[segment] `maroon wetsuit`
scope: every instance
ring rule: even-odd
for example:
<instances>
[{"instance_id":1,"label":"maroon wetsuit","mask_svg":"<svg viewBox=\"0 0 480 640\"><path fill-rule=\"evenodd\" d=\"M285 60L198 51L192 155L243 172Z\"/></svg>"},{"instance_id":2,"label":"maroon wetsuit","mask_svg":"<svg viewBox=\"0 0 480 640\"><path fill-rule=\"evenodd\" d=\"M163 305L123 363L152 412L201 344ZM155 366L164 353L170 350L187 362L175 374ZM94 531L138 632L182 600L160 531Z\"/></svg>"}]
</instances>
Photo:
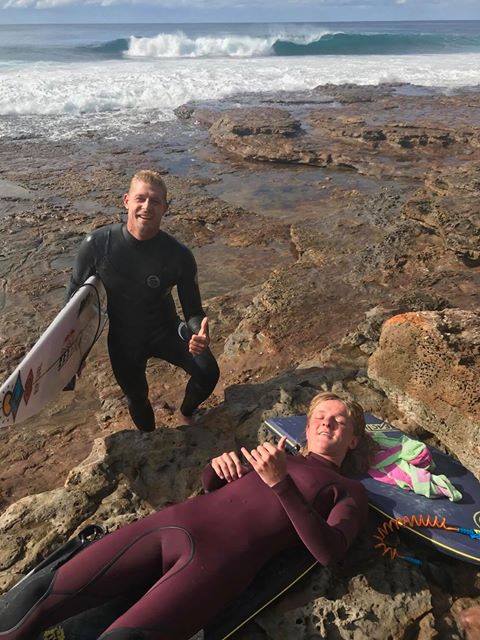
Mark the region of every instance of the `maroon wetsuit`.
<instances>
[{"instance_id":1,"label":"maroon wetsuit","mask_svg":"<svg viewBox=\"0 0 480 640\"><path fill-rule=\"evenodd\" d=\"M101 635L101 640L134 637L125 635L120 630L135 629L147 640L174 640L187 639L206 624L250 583L261 567L277 553L302 542L323 566L341 560L366 519L367 499L362 483L342 477L333 465L314 453L304 457L287 457L287 477L270 489L254 471L229 484L219 479L209 464L203 475L204 488L210 492L162 510L116 531L82 551L58 570L46 596L13 632L0 636L9 640L31 637L31 628L44 628L88 608L120 595L139 591L143 595Z\"/></svg>"}]
</instances>

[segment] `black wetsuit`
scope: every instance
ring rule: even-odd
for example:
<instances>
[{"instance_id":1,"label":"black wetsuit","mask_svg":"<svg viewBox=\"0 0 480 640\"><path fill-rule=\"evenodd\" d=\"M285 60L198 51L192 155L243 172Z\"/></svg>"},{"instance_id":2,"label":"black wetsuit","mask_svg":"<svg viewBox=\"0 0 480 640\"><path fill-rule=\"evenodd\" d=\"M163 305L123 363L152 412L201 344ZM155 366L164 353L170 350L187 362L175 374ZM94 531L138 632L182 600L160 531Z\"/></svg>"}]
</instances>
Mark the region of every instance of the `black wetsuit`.
<instances>
[{"instance_id":1,"label":"black wetsuit","mask_svg":"<svg viewBox=\"0 0 480 640\"><path fill-rule=\"evenodd\" d=\"M139 241L128 232L126 225L113 224L98 229L89 234L82 243L75 263L68 293L72 295L89 276L97 274L103 282L107 294L109 322L108 346L113 371L118 383L127 397L130 409L144 406L148 401L148 387L145 374L148 357L158 357L184 369L191 377L187 385L181 411L186 416L192 415L198 405L210 395L218 380L219 372L214 356L208 349L199 356L192 356L188 350L188 338L193 333L197 333L204 315L197 280L196 263L190 250L163 230L149 240ZM188 328L185 336L179 329L181 325L171 293L175 285Z\"/></svg>"},{"instance_id":2,"label":"black wetsuit","mask_svg":"<svg viewBox=\"0 0 480 640\"><path fill-rule=\"evenodd\" d=\"M185 640L209 622L233 599L243 591L264 564L281 551L303 543L321 564L326 565L342 559L357 534L365 524L368 506L365 490L360 482L342 477L335 465L312 453L305 457L287 457L287 477L270 489L254 471L229 484L218 478L209 464L203 476L204 487L211 492L162 510L114 532L82 551L58 569L54 575L40 576L19 590L17 599L13 598L14 590L0 601L0 640L28 640L32 634L87 609L122 595L138 593L138 600L101 635L101 640Z\"/></svg>"}]
</instances>

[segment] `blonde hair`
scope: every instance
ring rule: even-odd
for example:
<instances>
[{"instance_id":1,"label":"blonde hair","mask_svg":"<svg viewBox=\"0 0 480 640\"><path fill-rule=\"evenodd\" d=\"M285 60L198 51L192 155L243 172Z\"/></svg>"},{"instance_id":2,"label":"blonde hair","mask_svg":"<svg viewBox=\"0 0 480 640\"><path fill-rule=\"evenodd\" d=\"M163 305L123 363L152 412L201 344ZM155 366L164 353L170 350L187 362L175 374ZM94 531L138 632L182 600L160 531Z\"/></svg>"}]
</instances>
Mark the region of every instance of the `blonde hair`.
<instances>
[{"instance_id":1,"label":"blonde hair","mask_svg":"<svg viewBox=\"0 0 480 640\"><path fill-rule=\"evenodd\" d=\"M135 173L132 177L130 182L129 189L130 191L135 181L136 182L143 182L158 187L162 190L164 198L167 199L167 188L165 183L160 173L156 171L147 169L145 170L141 170Z\"/></svg>"},{"instance_id":2,"label":"blonde hair","mask_svg":"<svg viewBox=\"0 0 480 640\"><path fill-rule=\"evenodd\" d=\"M337 400L343 403L347 411L348 417L352 419L354 432L354 436L362 437L365 433L366 426L364 414L364 411L361 405L355 401L347 400L332 392L322 392L315 395L310 404L307 415L307 425L314 411L318 405L325 401L333 400Z\"/></svg>"},{"instance_id":3,"label":"blonde hair","mask_svg":"<svg viewBox=\"0 0 480 640\"><path fill-rule=\"evenodd\" d=\"M361 405L355 401L345 399L332 392L322 392L313 397L307 413L307 429L312 414L319 404L325 401L332 400L337 400L343 403L347 411L347 415L353 421L353 434L359 438L357 448L348 450L340 469L347 475L352 475L363 473L370 467L372 458L377 448L376 444L366 432L366 424L364 415L364 411ZM307 451L306 446L302 452L306 455Z\"/></svg>"}]
</instances>

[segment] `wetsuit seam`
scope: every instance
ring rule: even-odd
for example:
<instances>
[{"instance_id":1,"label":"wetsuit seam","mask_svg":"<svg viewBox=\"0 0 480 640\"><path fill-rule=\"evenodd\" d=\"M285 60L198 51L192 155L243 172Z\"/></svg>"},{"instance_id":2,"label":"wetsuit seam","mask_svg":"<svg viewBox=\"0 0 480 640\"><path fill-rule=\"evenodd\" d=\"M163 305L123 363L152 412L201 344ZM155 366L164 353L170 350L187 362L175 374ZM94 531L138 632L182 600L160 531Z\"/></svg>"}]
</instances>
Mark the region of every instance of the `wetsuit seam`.
<instances>
[{"instance_id":1,"label":"wetsuit seam","mask_svg":"<svg viewBox=\"0 0 480 640\"><path fill-rule=\"evenodd\" d=\"M105 574L126 552L141 540L152 533L164 529L183 529L180 527L174 526L170 526L156 527L142 534L136 538L129 544L123 547L121 551L119 551L109 564L104 567L88 582L75 592L71 595L77 595L79 594L93 584L94 582ZM53 584L54 587L55 580Z\"/></svg>"},{"instance_id":2,"label":"wetsuit seam","mask_svg":"<svg viewBox=\"0 0 480 640\"><path fill-rule=\"evenodd\" d=\"M182 527L178 526L168 526L162 528L176 529L184 532L187 536L190 542L190 556L186 562L180 567L176 570L165 577L163 576L147 591L145 595L153 591L159 586L164 583L170 578L176 575L181 571L187 567L192 561L194 557L195 551L195 543L193 537L190 532L186 529Z\"/></svg>"}]
</instances>

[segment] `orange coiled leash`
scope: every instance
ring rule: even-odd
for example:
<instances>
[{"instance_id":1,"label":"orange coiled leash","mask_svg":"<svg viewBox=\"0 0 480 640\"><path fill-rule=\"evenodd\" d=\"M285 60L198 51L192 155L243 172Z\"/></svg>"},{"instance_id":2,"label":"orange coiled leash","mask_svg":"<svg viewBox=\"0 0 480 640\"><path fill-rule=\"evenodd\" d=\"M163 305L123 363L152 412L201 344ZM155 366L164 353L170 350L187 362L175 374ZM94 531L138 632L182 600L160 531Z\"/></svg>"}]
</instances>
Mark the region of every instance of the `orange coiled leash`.
<instances>
[{"instance_id":1,"label":"orange coiled leash","mask_svg":"<svg viewBox=\"0 0 480 640\"><path fill-rule=\"evenodd\" d=\"M421 564L421 562L410 556L400 555L396 547L388 545L385 541L388 536L395 530L399 530L403 527L414 528L418 527L437 528L466 535L473 539L480 540L480 529L470 529L447 524L445 517L442 517L419 514L420 515L407 515L389 519L380 525L377 529L374 539L378 541L373 547L379 549L383 555L389 555L390 559L400 558L416 564Z\"/></svg>"}]
</instances>

